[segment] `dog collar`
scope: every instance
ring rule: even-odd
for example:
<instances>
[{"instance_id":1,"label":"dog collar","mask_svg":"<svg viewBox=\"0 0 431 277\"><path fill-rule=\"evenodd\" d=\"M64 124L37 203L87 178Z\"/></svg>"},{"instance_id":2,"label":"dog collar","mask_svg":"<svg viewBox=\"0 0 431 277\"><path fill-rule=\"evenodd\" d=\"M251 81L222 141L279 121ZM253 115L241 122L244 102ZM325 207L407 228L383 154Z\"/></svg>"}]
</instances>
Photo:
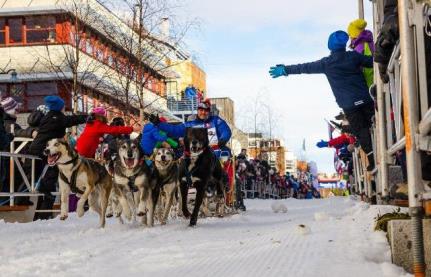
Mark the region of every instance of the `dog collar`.
<instances>
[{"instance_id":1,"label":"dog collar","mask_svg":"<svg viewBox=\"0 0 431 277\"><path fill-rule=\"evenodd\" d=\"M67 165L75 163L75 162L78 158L78 155L77 155L69 161L65 163L59 163L62 165Z\"/></svg>"}]
</instances>

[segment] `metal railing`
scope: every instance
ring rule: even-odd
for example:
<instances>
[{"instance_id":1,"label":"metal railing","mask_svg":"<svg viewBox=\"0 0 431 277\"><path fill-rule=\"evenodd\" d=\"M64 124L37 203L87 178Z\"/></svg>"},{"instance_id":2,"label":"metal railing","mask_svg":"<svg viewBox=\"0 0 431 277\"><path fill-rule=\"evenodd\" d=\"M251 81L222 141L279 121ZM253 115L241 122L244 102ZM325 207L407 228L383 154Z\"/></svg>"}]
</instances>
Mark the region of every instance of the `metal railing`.
<instances>
[{"instance_id":1,"label":"metal railing","mask_svg":"<svg viewBox=\"0 0 431 277\"><path fill-rule=\"evenodd\" d=\"M429 97L427 71L425 44L426 35L424 29L431 14L428 5L418 1L406 0L398 0L399 41L394 49L386 72L389 76L389 84L383 84L377 73L377 66L375 66L375 79L377 87L377 95L378 117L376 129L378 134L376 138L378 142L373 149L379 153L378 166L377 172L379 177L377 184L378 190L382 192L380 201L386 202L389 179L387 171L388 166L394 162L394 155L400 151L406 151L406 156L409 206L412 224L412 238L413 267L415 276L424 276L425 267L422 229L423 207L423 201L428 200L425 193L421 173L421 151L431 151L431 111L429 103ZM373 1L375 35L379 35L383 22L383 1Z\"/></svg>"},{"instance_id":2,"label":"metal railing","mask_svg":"<svg viewBox=\"0 0 431 277\"><path fill-rule=\"evenodd\" d=\"M47 167L43 170L43 172L36 182L35 172L36 160L41 160L38 156L23 154L20 153L27 145L34 140L30 138L16 137L10 142L10 152L0 152L0 163L3 158L9 159L9 192L0 192L0 197L9 197L9 206L15 206L15 197L43 196L43 194L38 192L38 185L43 176L46 171ZM26 187L26 192L16 192L15 181L16 169L18 169L20 176L24 183ZM24 164L26 160L30 160L31 167L30 170L30 174L27 174L24 169ZM15 127L12 123L11 128L11 132L14 133ZM17 143L19 145L16 147Z\"/></svg>"},{"instance_id":3,"label":"metal railing","mask_svg":"<svg viewBox=\"0 0 431 277\"><path fill-rule=\"evenodd\" d=\"M191 114L197 110L197 107L199 102L197 97L192 97L194 98L186 98L181 100L177 100L173 98L168 98L167 103L168 109L174 113L189 113Z\"/></svg>"}]
</instances>

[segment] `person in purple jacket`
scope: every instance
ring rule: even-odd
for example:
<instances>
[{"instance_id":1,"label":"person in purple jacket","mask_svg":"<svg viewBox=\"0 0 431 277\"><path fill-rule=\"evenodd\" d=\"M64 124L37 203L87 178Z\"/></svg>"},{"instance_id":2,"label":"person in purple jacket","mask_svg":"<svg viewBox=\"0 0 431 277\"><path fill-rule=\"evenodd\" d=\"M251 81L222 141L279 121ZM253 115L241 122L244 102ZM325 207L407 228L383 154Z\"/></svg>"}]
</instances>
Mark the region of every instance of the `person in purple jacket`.
<instances>
[{"instance_id":1,"label":"person in purple jacket","mask_svg":"<svg viewBox=\"0 0 431 277\"><path fill-rule=\"evenodd\" d=\"M351 41L350 48L363 55L368 56L373 56L374 52L374 48L373 33L366 29L367 23L364 19L357 19L349 23L347 30ZM363 73L367 83L367 86L370 88L373 83L374 72L373 68L363 68Z\"/></svg>"}]
</instances>

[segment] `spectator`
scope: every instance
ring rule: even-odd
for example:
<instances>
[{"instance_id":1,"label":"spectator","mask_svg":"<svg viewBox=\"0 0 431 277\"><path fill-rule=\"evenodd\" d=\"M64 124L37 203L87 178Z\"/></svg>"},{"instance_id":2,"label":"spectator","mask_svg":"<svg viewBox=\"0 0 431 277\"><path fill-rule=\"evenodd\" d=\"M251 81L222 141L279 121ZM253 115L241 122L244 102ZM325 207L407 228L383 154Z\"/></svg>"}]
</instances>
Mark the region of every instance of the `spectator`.
<instances>
[{"instance_id":1,"label":"spectator","mask_svg":"<svg viewBox=\"0 0 431 277\"><path fill-rule=\"evenodd\" d=\"M131 135L125 134L118 134L114 135L110 134L107 134L104 139L104 143L108 144L107 145L107 151L108 152L104 153L103 152L105 161L110 165L107 167L111 169L109 170L113 170L113 163L116 159L116 155L118 150L117 144L118 140L125 139L129 139ZM110 126L125 126L124 118L120 117L116 117L111 120Z\"/></svg>"},{"instance_id":2,"label":"spectator","mask_svg":"<svg viewBox=\"0 0 431 277\"><path fill-rule=\"evenodd\" d=\"M384 11L383 22L380 33L378 34L375 45L375 62L378 63L380 77L384 83L389 82L389 77L386 72L389 61L396 44L399 38L397 4L397 0L384 0Z\"/></svg>"},{"instance_id":3,"label":"spectator","mask_svg":"<svg viewBox=\"0 0 431 277\"><path fill-rule=\"evenodd\" d=\"M245 149L241 149L241 151L239 155L237 157L238 160L242 159L243 160L247 160L247 150Z\"/></svg>"},{"instance_id":4,"label":"spectator","mask_svg":"<svg viewBox=\"0 0 431 277\"><path fill-rule=\"evenodd\" d=\"M357 52L366 56L372 56L374 52L374 48L373 35L371 31L365 29L367 25L366 21L362 19L358 19L351 22L348 27L348 33L351 40L351 45L349 46ZM368 68L363 68L363 72L368 88L374 83L373 77L374 79L374 72L373 68Z\"/></svg>"},{"instance_id":5,"label":"spectator","mask_svg":"<svg viewBox=\"0 0 431 277\"><path fill-rule=\"evenodd\" d=\"M43 153L44 150L48 141L55 138L64 139L66 132L66 128L85 123L87 116L85 115L72 115L68 116L64 115L64 102L59 96L48 96L44 98L45 104L50 111L41 119L37 135L30 146L29 151L31 155L39 156L42 160L36 162L36 180L40 177L46 164L47 164L46 157ZM56 191L56 185L58 178L58 171L57 167L49 167L40 182L38 190L46 195L38 201L38 209L52 209L54 198L51 194L51 192ZM48 213L35 214L35 219L47 219L51 217Z\"/></svg>"},{"instance_id":6,"label":"spectator","mask_svg":"<svg viewBox=\"0 0 431 277\"><path fill-rule=\"evenodd\" d=\"M133 132L133 127L117 126L111 126L107 125L106 110L102 107L93 108L88 119L84 130L80 136L77 141L76 148L78 153L82 156L89 158L94 158L100 141L104 134L119 135L127 135Z\"/></svg>"},{"instance_id":7,"label":"spectator","mask_svg":"<svg viewBox=\"0 0 431 277\"><path fill-rule=\"evenodd\" d=\"M12 137L11 136L6 130L5 126L4 125L4 118L6 115L6 113L4 111L2 106L0 106L0 151L5 151L3 150L7 149Z\"/></svg>"},{"instance_id":8,"label":"spectator","mask_svg":"<svg viewBox=\"0 0 431 277\"><path fill-rule=\"evenodd\" d=\"M151 156L155 148L160 147L171 148L175 148L179 145L174 140L170 138L163 132L159 130L159 128L149 121L145 121L144 124L145 124L142 132L142 136L140 144L143 151L146 156ZM166 122L166 118L165 120L162 116L159 120L161 122Z\"/></svg>"},{"instance_id":9,"label":"spectator","mask_svg":"<svg viewBox=\"0 0 431 277\"><path fill-rule=\"evenodd\" d=\"M1 105L5 113L3 117L5 130L9 133L12 133L12 125L14 126L13 131L14 136L17 137L34 138L37 134L36 128L31 127L24 129L16 122L17 118L16 114L20 104L11 97L7 97L1 101Z\"/></svg>"},{"instance_id":10,"label":"spectator","mask_svg":"<svg viewBox=\"0 0 431 277\"><path fill-rule=\"evenodd\" d=\"M20 105L19 103L15 101L12 97L7 97L1 101L1 105L4 109L3 118L4 122L2 125L7 133L9 133L8 138L9 143L13 140L13 136L14 137L34 138L37 134L37 130L35 127L31 127L23 129L17 122L17 111ZM17 173L14 176L14 187L16 192L22 192L26 190L26 186L21 175L18 171L14 171ZM3 190L9 190L10 170L5 170L3 176ZM27 199L29 198L20 197L15 200L15 204L20 205L29 205L33 204ZM1 167L5 169L9 168L10 164L10 159L2 159L1 163L2 163ZM10 153L10 144L6 144L4 150ZM25 154L28 149L23 147L20 152L21 154ZM18 144L15 144L15 148L19 146ZM14 136L11 134L13 129ZM28 169L25 166L24 169Z\"/></svg>"},{"instance_id":11,"label":"spectator","mask_svg":"<svg viewBox=\"0 0 431 277\"><path fill-rule=\"evenodd\" d=\"M372 57L365 56L353 51L346 51L346 44L349 38L347 33L343 31L336 31L329 36L328 43L328 47L332 53L329 56L317 61L309 63L294 65L278 65L270 68L270 75L274 78L296 74L316 74L318 73L325 74L331 87L337 103L343 110L346 117L350 124L353 133L357 138L362 148L368 156L369 165L366 170L372 171L374 168L374 160L372 148L371 136L369 130L372 124L372 118L374 115L374 103L368 91L366 81L363 75L362 68L374 66Z\"/></svg>"},{"instance_id":12,"label":"spectator","mask_svg":"<svg viewBox=\"0 0 431 277\"><path fill-rule=\"evenodd\" d=\"M49 109L44 105L40 105L28 116L27 121L27 122L29 126L34 128L38 128L40 124L42 119L49 111Z\"/></svg>"},{"instance_id":13,"label":"spectator","mask_svg":"<svg viewBox=\"0 0 431 277\"><path fill-rule=\"evenodd\" d=\"M11 140L12 142L13 137L10 133L6 132L6 130L4 124L4 117L6 117L6 114L2 106L0 106L0 153L1 151L5 151L9 148L9 144ZM7 169L6 171L7 166L6 159L5 160L4 158L0 160L0 191L1 193L5 187L6 189L7 183L7 173L6 175Z\"/></svg>"}]
</instances>

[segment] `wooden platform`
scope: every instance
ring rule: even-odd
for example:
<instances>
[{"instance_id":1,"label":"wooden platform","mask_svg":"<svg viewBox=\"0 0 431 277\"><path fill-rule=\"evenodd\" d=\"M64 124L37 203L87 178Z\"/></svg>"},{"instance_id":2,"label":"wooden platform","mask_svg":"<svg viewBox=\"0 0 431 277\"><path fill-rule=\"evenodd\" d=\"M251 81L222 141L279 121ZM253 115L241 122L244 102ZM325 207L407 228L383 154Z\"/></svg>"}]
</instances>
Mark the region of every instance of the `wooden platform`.
<instances>
[{"instance_id":1,"label":"wooden platform","mask_svg":"<svg viewBox=\"0 0 431 277\"><path fill-rule=\"evenodd\" d=\"M19 211L24 211L28 210L31 206L25 205L21 205L11 206L7 205L5 206L0 206L0 212L4 212Z\"/></svg>"},{"instance_id":2,"label":"wooden platform","mask_svg":"<svg viewBox=\"0 0 431 277\"><path fill-rule=\"evenodd\" d=\"M408 200L394 200L393 202L393 206L394 205L401 207L409 207L409 203Z\"/></svg>"}]
</instances>

